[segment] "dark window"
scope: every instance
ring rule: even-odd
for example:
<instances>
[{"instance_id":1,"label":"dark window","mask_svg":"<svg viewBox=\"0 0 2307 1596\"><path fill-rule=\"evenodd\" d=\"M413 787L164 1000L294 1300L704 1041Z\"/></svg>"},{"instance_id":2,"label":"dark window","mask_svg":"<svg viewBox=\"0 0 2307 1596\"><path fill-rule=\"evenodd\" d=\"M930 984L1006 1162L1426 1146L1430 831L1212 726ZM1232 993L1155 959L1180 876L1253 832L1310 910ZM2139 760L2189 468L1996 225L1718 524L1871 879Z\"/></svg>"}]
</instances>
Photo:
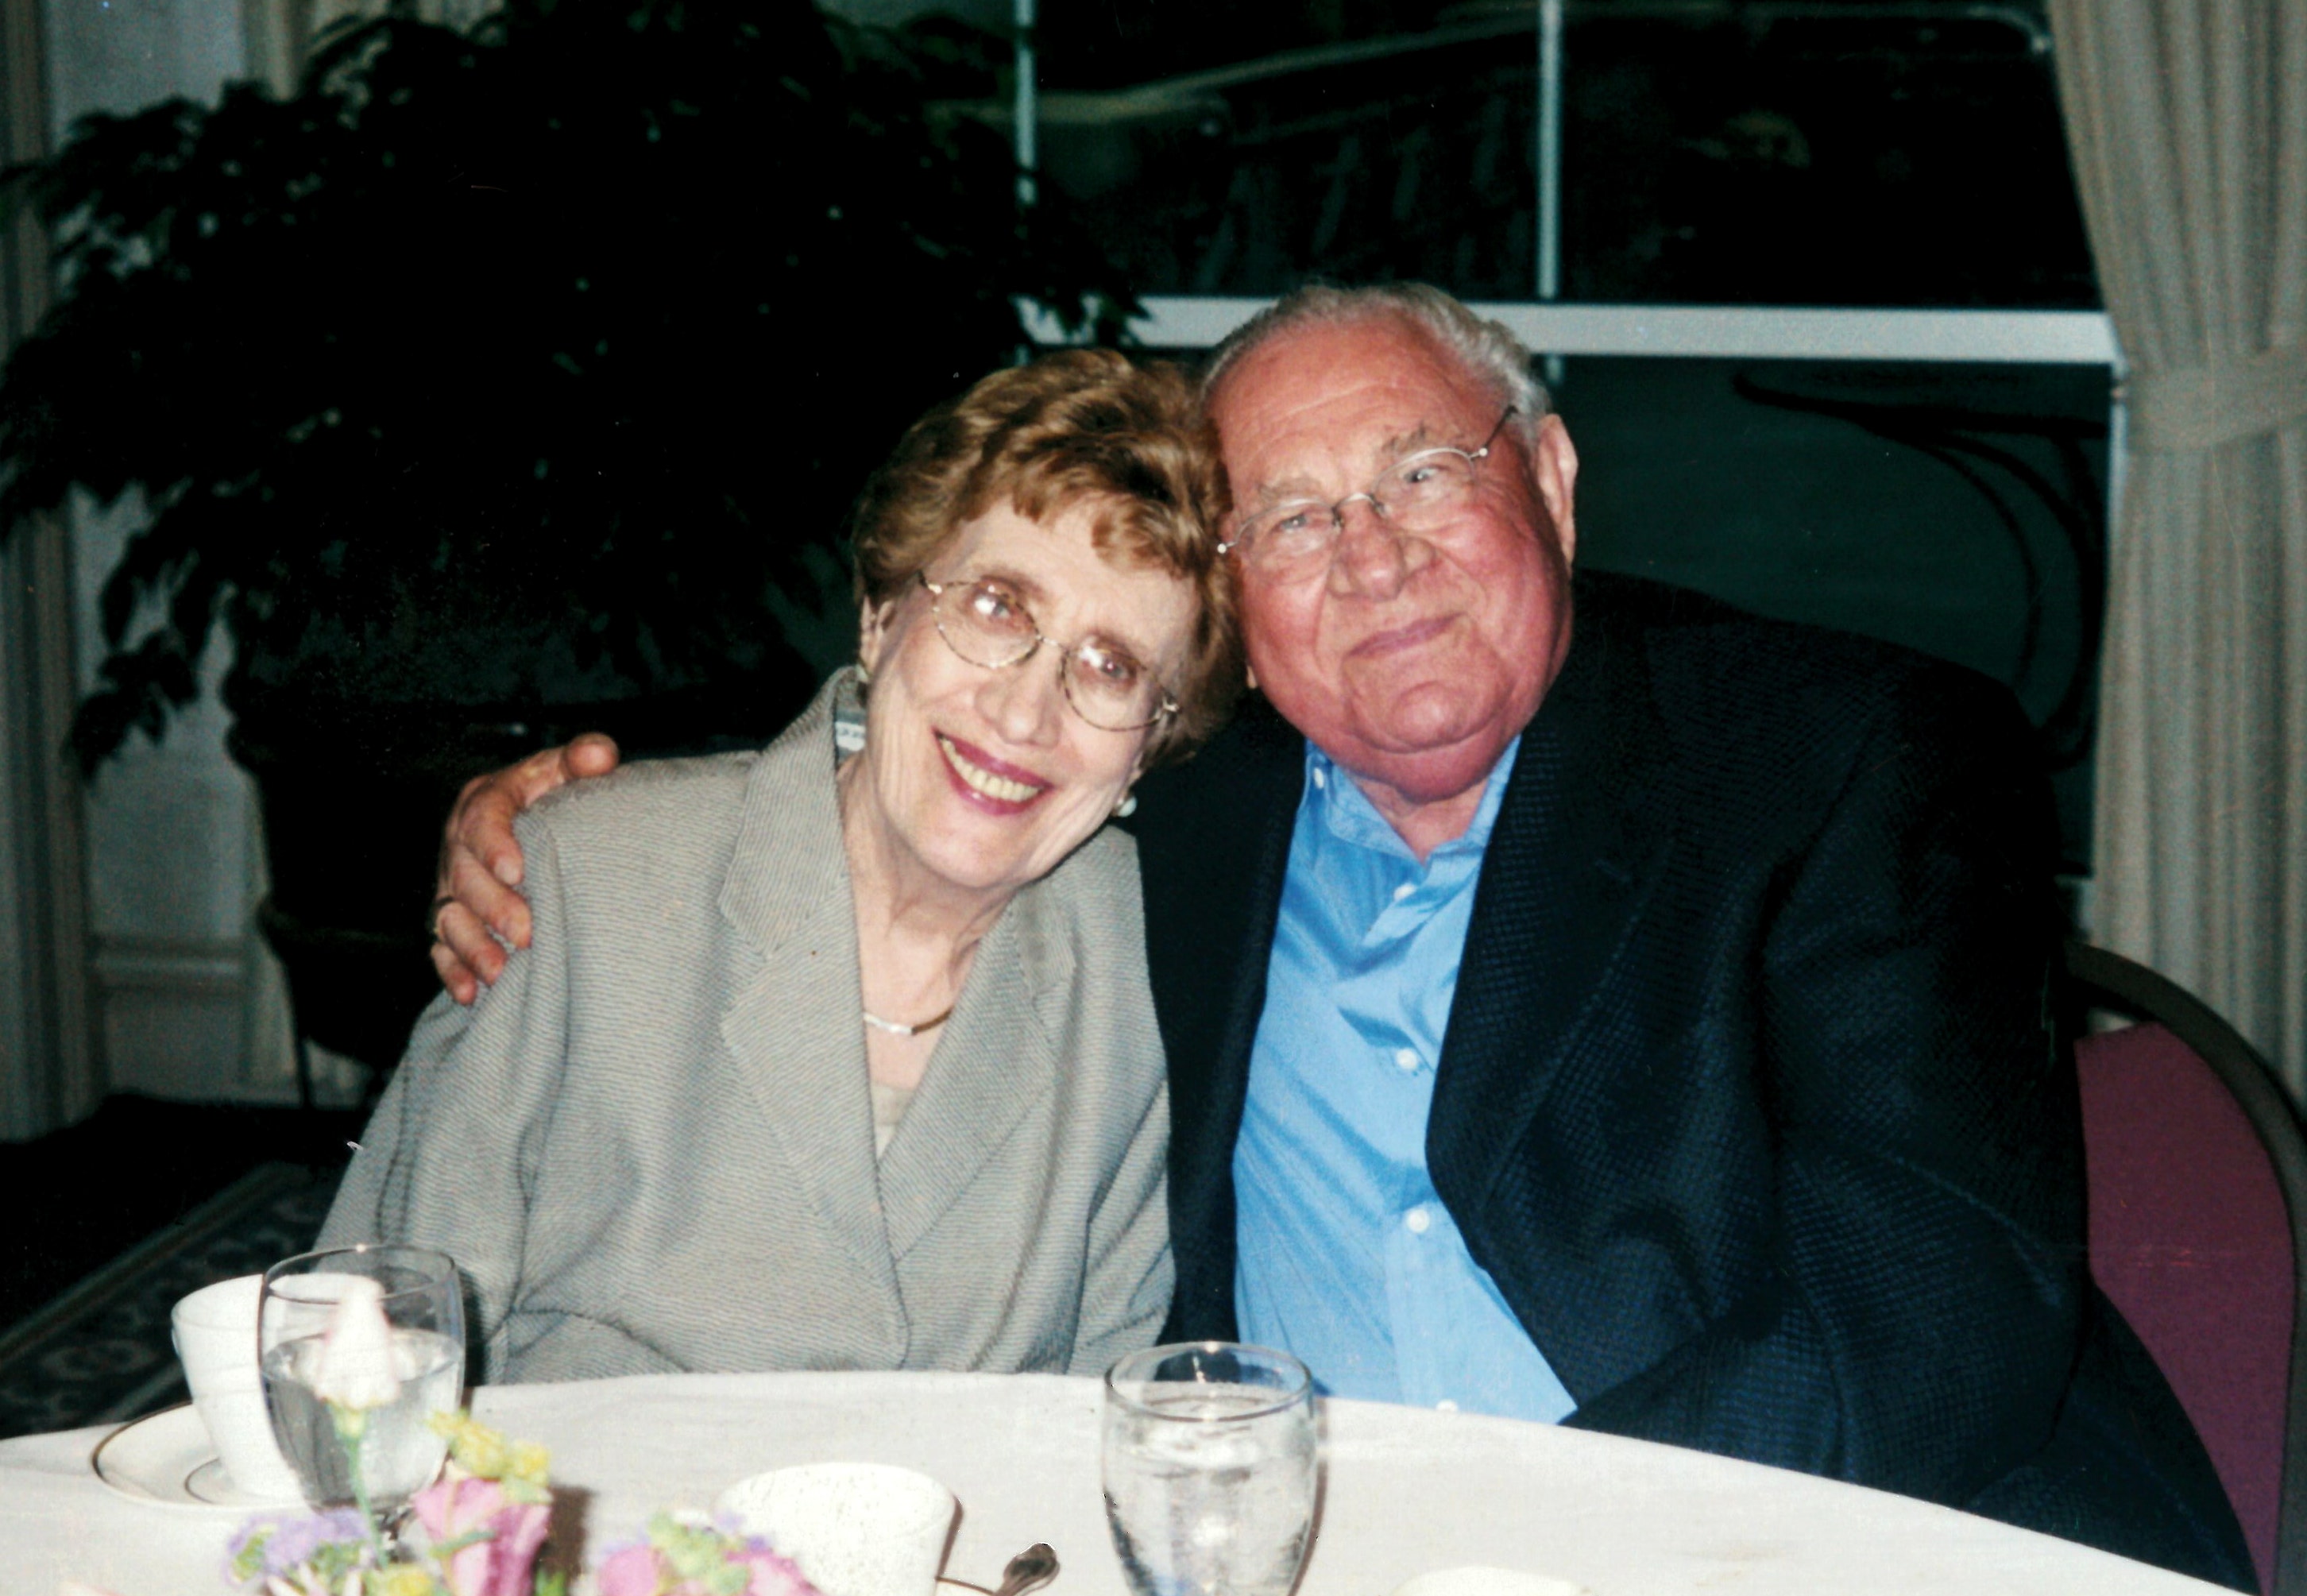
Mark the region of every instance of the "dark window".
<instances>
[{"instance_id":1,"label":"dark window","mask_svg":"<svg viewBox=\"0 0 2307 1596\"><path fill-rule=\"evenodd\" d=\"M2097 303L2062 139L2041 6L1925 1L1576 0L1565 7L1562 193L1564 297L1591 301L2075 308ZM1042 30L1042 159L1046 178L1085 209L1141 293L1273 295L1316 273L1353 282L1401 276L1436 281L1469 298L1531 298L1536 286L1538 13L1534 4L1299 4L1275 6L1168 0L1076 5L1049 0Z\"/></svg>"}]
</instances>

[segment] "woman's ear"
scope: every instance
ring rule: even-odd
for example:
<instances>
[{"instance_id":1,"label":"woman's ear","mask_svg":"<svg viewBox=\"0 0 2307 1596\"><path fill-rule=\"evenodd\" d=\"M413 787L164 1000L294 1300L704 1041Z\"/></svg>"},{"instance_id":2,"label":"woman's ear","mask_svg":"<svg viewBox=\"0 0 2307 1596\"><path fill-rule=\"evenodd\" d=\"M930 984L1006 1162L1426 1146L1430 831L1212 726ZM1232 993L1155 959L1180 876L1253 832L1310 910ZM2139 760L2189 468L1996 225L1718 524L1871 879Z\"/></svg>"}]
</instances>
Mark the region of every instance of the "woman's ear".
<instances>
[{"instance_id":1,"label":"woman's ear","mask_svg":"<svg viewBox=\"0 0 2307 1596\"><path fill-rule=\"evenodd\" d=\"M869 680L880 663L880 656L887 639L888 623L895 605L887 600L878 604L869 596L861 605L858 659L862 674Z\"/></svg>"}]
</instances>

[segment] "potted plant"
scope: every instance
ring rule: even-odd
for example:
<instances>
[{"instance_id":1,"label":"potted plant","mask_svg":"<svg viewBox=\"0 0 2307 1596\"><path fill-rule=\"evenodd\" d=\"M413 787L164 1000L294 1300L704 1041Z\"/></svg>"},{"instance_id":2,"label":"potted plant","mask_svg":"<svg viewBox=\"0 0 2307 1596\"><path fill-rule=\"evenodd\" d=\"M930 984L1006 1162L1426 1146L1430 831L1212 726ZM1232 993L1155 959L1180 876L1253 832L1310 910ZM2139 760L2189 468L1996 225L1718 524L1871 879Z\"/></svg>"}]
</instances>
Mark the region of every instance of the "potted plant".
<instances>
[{"instance_id":1,"label":"potted plant","mask_svg":"<svg viewBox=\"0 0 2307 1596\"><path fill-rule=\"evenodd\" d=\"M631 0L617 5L518 0L467 33L392 17L335 36L287 99L236 85L212 108L178 100L127 118L92 117L62 152L12 180L52 225L60 295L0 377L0 528L81 493L102 503L134 494L149 513L104 588L102 683L80 708L73 740L91 768L138 728L154 735L195 694L203 652L228 635L234 753L259 780L273 874L267 926L288 959L303 1031L343 1051L390 1061L429 982L418 931L437 817L464 775L594 725L645 751L771 733L808 693L813 674L772 616L845 606L830 575L846 502L912 416L1022 348L1021 299L1112 331L1128 307L1093 251L1049 212L1018 213L1011 156L997 132L930 107L991 91L991 67L953 30L907 36L844 23L798 0ZM349 989L340 1017L323 978Z\"/></svg>"}]
</instances>

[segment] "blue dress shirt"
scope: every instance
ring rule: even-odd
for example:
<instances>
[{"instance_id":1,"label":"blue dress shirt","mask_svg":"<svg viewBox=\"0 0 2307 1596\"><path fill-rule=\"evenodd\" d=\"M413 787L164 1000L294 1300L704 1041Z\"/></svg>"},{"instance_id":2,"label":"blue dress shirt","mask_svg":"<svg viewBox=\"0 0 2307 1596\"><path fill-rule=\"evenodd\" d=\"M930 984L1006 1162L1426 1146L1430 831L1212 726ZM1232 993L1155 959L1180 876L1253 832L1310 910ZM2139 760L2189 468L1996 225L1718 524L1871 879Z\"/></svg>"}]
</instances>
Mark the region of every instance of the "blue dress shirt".
<instances>
[{"instance_id":1,"label":"blue dress shirt","mask_svg":"<svg viewBox=\"0 0 2307 1596\"><path fill-rule=\"evenodd\" d=\"M1469 831L1419 862L1351 780L1310 743L1233 1168L1237 1201L1236 1310L1244 1339L1294 1351L1329 1394L1558 1421L1576 1404L1468 1248L1427 1173L1425 1139L1437 1060L1451 1009L1482 857L1520 743L1502 753Z\"/></svg>"}]
</instances>

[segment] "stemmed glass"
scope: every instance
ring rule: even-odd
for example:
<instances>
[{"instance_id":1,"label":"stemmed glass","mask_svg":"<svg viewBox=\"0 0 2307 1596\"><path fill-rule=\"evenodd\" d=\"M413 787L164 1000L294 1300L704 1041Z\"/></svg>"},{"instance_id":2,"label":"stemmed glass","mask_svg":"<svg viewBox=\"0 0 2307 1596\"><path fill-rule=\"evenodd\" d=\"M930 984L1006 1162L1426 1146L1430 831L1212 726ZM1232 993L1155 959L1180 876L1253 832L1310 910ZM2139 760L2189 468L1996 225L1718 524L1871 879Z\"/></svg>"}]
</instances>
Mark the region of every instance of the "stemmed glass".
<instances>
[{"instance_id":1,"label":"stemmed glass","mask_svg":"<svg viewBox=\"0 0 2307 1596\"><path fill-rule=\"evenodd\" d=\"M1287 1596L1307 1549L1316 1498L1316 1452L1311 1377L1304 1365L1286 1352L1234 1343L1210 1342L1160 1346L1125 1357L1106 1375L1102 1429L1103 1487L1110 1528L1127 1577L1136 1596Z\"/></svg>"},{"instance_id":2,"label":"stemmed glass","mask_svg":"<svg viewBox=\"0 0 2307 1596\"><path fill-rule=\"evenodd\" d=\"M273 1431L308 1503L317 1508L355 1506L388 1538L412 1496L430 1483L444 1462L448 1441L428 1423L433 1414L455 1412L462 1392L465 1351L462 1296L458 1268L447 1254L423 1248L365 1245L304 1254L275 1265L263 1275L259 1326L261 1367Z\"/></svg>"}]
</instances>

